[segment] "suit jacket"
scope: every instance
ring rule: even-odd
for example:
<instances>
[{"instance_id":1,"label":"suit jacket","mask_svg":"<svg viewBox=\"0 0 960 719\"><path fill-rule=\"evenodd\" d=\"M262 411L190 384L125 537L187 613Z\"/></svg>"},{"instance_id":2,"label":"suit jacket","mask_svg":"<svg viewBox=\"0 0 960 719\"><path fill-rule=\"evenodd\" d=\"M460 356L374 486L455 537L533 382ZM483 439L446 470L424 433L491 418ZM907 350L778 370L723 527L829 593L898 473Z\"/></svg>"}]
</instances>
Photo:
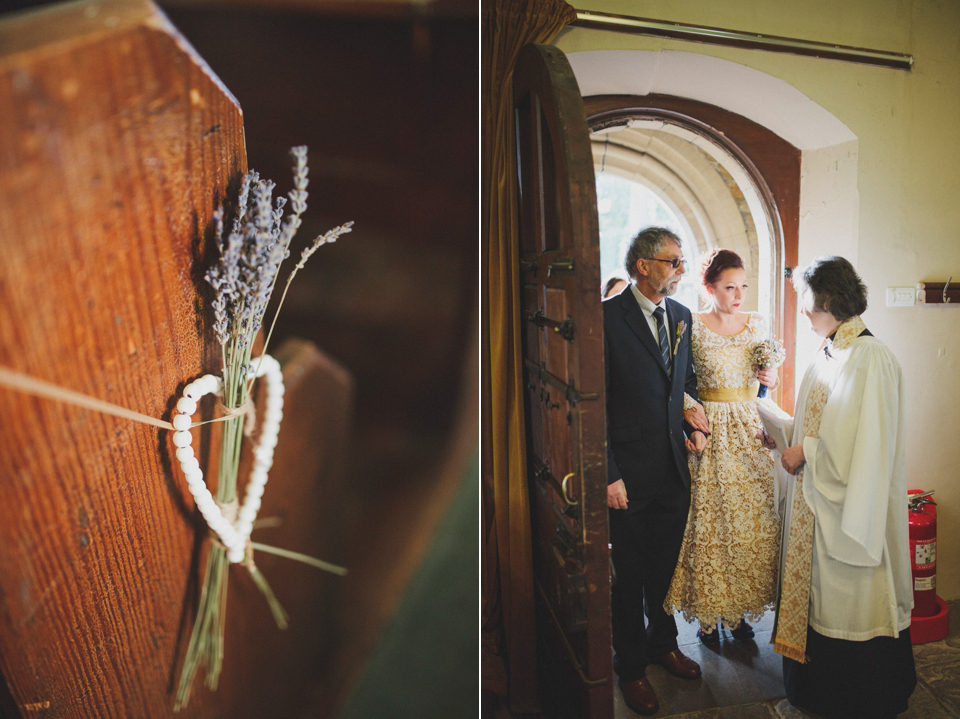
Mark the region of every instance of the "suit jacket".
<instances>
[{"instance_id":1,"label":"suit jacket","mask_svg":"<svg viewBox=\"0 0 960 719\"><path fill-rule=\"evenodd\" d=\"M639 509L643 500L652 497L664 481L674 481L674 469L688 490L690 481L684 438L692 429L683 419L683 392L698 399L691 344L691 313L686 307L667 297L665 307L671 352L676 345L672 376L668 374L659 346L633 293L628 289L621 294L602 303L603 309L607 412L608 484L624 479L631 511ZM680 320L685 323L682 335L677 345L677 327Z\"/></svg>"}]
</instances>

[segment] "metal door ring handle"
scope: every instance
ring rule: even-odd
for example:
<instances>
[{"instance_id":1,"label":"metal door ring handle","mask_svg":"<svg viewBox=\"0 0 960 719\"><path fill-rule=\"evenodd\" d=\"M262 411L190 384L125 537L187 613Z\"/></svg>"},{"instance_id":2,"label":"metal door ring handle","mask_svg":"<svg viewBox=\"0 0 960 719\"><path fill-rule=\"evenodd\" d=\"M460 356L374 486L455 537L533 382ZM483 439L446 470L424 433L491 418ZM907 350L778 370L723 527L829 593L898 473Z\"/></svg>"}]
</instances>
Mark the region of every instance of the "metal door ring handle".
<instances>
[{"instance_id":1,"label":"metal door ring handle","mask_svg":"<svg viewBox=\"0 0 960 719\"><path fill-rule=\"evenodd\" d=\"M575 473L571 472L564 477L561 484L562 492L564 501L570 506L576 506L580 503L578 501L574 501L569 498L567 491L567 483L569 479L575 476Z\"/></svg>"}]
</instances>

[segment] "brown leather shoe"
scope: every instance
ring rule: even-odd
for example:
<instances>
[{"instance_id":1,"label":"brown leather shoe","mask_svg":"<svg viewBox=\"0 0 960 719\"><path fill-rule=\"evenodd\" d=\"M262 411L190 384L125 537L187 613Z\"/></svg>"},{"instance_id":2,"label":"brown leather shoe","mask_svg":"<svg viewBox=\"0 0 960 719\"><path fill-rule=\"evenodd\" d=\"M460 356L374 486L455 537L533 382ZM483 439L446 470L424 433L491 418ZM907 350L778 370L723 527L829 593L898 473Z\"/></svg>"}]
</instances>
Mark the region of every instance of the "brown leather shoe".
<instances>
[{"instance_id":1,"label":"brown leather shoe","mask_svg":"<svg viewBox=\"0 0 960 719\"><path fill-rule=\"evenodd\" d=\"M644 677L633 681L619 683L627 707L638 714L646 716L654 714L659 710L659 703L653 688L648 679Z\"/></svg>"},{"instance_id":2,"label":"brown leather shoe","mask_svg":"<svg viewBox=\"0 0 960 719\"><path fill-rule=\"evenodd\" d=\"M654 659L653 662L662 666L671 674L677 677L685 679L696 679L701 677L701 668L696 662L683 654L678 648L668 653Z\"/></svg>"}]
</instances>

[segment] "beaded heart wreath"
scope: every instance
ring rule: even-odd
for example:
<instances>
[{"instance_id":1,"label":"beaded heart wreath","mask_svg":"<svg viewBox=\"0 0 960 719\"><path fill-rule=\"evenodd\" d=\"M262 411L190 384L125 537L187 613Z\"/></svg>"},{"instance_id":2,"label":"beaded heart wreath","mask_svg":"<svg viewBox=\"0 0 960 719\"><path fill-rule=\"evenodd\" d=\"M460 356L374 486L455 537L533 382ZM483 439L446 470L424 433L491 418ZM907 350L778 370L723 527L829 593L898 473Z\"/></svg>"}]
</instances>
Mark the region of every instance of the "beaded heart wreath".
<instances>
[{"instance_id":1,"label":"beaded heart wreath","mask_svg":"<svg viewBox=\"0 0 960 719\"><path fill-rule=\"evenodd\" d=\"M189 430L200 399L207 394L223 395L223 380L209 373L186 385L176 407L177 412L171 420L174 428L173 443L177 447L176 455L198 508L211 530L216 533L227 550L230 563L239 563L245 560L247 547L271 468L283 413L284 389L283 376L279 363L270 355L263 355L258 362L251 363L248 373L257 377L265 377L268 390L265 417L261 424L259 441L253 452L254 464L247 486L244 500L234 521L229 520L210 492L192 446L192 435Z\"/></svg>"}]
</instances>

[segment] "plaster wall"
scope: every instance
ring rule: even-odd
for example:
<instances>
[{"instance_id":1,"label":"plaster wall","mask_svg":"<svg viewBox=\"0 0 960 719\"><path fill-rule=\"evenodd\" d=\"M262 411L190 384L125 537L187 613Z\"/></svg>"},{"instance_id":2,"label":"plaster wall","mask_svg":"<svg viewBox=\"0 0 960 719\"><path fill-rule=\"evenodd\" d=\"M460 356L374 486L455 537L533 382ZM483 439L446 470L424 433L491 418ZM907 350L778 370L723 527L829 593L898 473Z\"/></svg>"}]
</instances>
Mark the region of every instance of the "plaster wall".
<instances>
[{"instance_id":1,"label":"plaster wall","mask_svg":"<svg viewBox=\"0 0 960 719\"><path fill-rule=\"evenodd\" d=\"M762 0L718 3L713 0L647 0L641 8L630 0L573 0L577 9L596 10L912 54L916 63L910 72L845 62L576 28L565 29L555 42L566 54L616 50L690 53L723 59L761 72L787 84L840 121L852 134L827 144L792 140L802 151L800 262L824 252L841 253L853 260L870 290L871 306L864 319L874 333L889 344L903 366L908 388L907 429L908 484L935 491L939 504L938 593L945 599L960 599L960 442L956 441L957 400L960 395L960 306L885 307L885 288L960 277L960 122L960 3L929 0L796 0L790 3ZM754 90L751 97L695 98L730 108L748 101L771 129L780 123L776 82L768 92ZM798 361L802 367L818 343L804 338L806 323L798 321ZM611 66L611 86L631 81ZM692 78L679 76L675 83L689 86ZM604 92L635 92L611 87Z\"/></svg>"}]
</instances>

